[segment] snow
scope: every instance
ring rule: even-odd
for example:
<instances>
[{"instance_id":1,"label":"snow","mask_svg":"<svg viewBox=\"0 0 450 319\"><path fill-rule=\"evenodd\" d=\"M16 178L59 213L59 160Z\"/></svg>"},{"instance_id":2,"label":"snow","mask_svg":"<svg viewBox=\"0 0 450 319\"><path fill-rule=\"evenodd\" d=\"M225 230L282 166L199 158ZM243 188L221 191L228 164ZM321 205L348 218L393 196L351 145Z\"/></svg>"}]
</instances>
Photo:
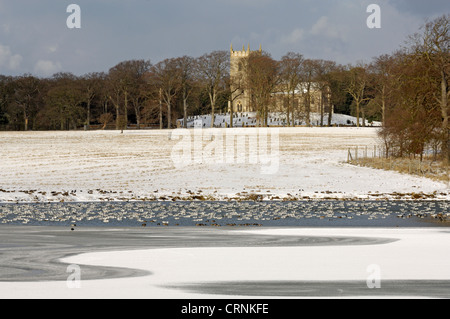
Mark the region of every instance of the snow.
<instances>
[{"instance_id":1,"label":"snow","mask_svg":"<svg viewBox=\"0 0 450 319\"><path fill-rule=\"evenodd\" d=\"M258 125L257 112L235 112L233 118L233 127L254 127ZM191 116L187 118L187 128L202 127L208 128L211 127L211 117L210 113L205 115ZM343 114L338 114L334 113L332 117L331 125L342 126L356 125L357 121L356 117ZM287 118L285 113L273 112L268 115L268 126L287 126ZM230 126L230 113L220 113L215 115L214 123L215 127L226 127ZM321 122L320 117L320 113L310 113L310 124L313 126L319 126ZM306 125L305 119L295 119L295 125ZM381 123L376 121L370 124L366 119L366 126L374 126L376 127L381 126ZM323 120L324 126L328 124L328 115L327 113L323 115ZM185 119L177 119L182 128ZM360 118L360 124L363 125L363 120Z\"/></svg>"},{"instance_id":2,"label":"snow","mask_svg":"<svg viewBox=\"0 0 450 319\"><path fill-rule=\"evenodd\" d=\"M154 199L159 200L184 199L194 194L217 200L238 199L250 194L262 194L265 200L284 197L311 198L395 198L394 193L436 193L435 199L450 200L449 185L424 178L392 172L352 166L345 163L348 149L356 147L371 149L378 144L377 129L344 127L318 128L295 127L297 128L195 129L184 130L126 131L122 134L116 131L58 132L0 132L0 202L20 202L128 200ZM147 270L153 273L147 277L97 280L82 280L82 289L68 289L66 281L0 283L0 298L219 298L223 296L203 294L167 287L194 283L238 281L364 280L368 279L370 266L375 264L381 270L382 280L450 280L450 254L443 253L449 251L450 233L441 228L412 229L364 228L330 229L286 228L249 230L249 234L267 234L284 236L380 238L395 239L391 242L360 245L346 244L338 246L250 247L221 248L220 243L210 248L173 248L94 252L63 258L61 262L80 265L96 265ZM239 135L259 143L246 149L239 149ZM236 148L228 149L226 141L230 134L237 139ZM269 164L273 170L264 170Z\"/></svg>"},{"instance_id":3,"label":"snow","mask_svg":"<svg viewBox=\"0 0 450 319\"><path fill-rule=\"evenodd\" d=\"M307 229L273 229L249 230L248 234L265 234L285 236L302 236L335 238L341 236L351 236L357 238L382 238L395 240L388 243L360 245L284 247L198 248L181 248L117 251L88 253L61 259L63 263L80 265L81 269L86 265L123 267L150 271L152 274L144 277L82 281L80 289L68 289L66 282L4 283L0 283L0 298L115 298L188 299L231 298L227 296L202 294L167 287L192 283L252 281L294 281L361 280L365 282L370 278L372 269L379 269L381 288L384 280L450 280L450 254L442 253L449 250L450 234L437 228L429 229L404 229L378 228L329 229L323 228Z\"/></svg>"},{"instance_id":4,"label":"snow","mask_svg":"<svg viewBox=\"0 0 450 319\"><path fill-rule=\"evenodd\" d=\"M345 163L348 149L358 147L371 149L379 143L376 128L333 127L329 128L318 128L297 127L293 128L256 128L126 131L122 134L118 131L60 132L0 132L0 202L94 201L105 200L155 200L190 199L192 194L201 195L206 199L222 200L242 198L251 194L261 194L266 199L290 197L301 198L393 198L394 193L410 194L414 193L435 194L435 199L450 199L450 190L447 184L420 177L393 172L353 166ZM243 150L233 144L231 149L227 147L227 139L230 135L237 140L243 136L258 142L258 146Z\"/></svg>"}]
</instances>

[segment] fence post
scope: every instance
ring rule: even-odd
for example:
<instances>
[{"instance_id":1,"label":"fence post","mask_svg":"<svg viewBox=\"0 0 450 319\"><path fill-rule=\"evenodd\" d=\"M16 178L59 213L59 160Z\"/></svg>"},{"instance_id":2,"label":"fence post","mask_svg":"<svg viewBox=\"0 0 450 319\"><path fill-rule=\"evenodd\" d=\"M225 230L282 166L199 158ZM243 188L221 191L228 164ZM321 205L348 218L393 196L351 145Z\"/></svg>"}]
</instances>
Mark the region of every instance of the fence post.
<instances>
[{"instance_id":1,"label":"fence post","mask_svg":"<svg viewBox=\"0 0 450 319\"><path fill-rule=\"evenodd\" d=\"M349 147L348 151L347 162L350 163L350 161L353 161L353 158L351 153L351 149Z\"/></svg>"}]
</instances>

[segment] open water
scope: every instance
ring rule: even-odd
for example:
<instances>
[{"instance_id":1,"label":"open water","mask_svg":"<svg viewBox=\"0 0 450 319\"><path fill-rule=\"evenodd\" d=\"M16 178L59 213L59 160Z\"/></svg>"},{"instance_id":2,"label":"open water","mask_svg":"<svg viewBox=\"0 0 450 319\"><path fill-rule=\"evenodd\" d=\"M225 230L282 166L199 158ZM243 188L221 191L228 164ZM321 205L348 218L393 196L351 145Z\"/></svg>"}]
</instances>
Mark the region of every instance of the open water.
<instances>
[{"instance_id":1,"label":"open water","mask_svg":"<svg viewBox=\"0 0 450 319\"><path fill-rule=\"evenodd\" d=\"M169 226L184 227L279 227L398 227L429 227L450 226L450 201L314 201L220 202L194 201L192 202L100 202L78 203L0 203L0 224L13 225L85 227L165 227Z\"/></svg>"}]
</instances>

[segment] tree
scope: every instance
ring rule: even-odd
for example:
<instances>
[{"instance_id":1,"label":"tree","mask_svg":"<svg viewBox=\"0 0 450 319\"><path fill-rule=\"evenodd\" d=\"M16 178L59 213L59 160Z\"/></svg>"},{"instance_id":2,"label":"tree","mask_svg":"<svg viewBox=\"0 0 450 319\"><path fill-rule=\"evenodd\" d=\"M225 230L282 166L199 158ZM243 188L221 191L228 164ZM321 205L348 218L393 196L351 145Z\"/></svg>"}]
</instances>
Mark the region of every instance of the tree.
<instances>
[{"instance_id":1,"label":"tree","mask_svg":"<svg viewBox=\"0 0 450 319\"><path fill-rule=\"evenodd\" d=\"M183 108L184 128L187 128L187 118L188 100L194 90L198 85L196 76L195 71L196 71L195 66L196 62L194 58L186 56L177 59L176 62L177 62L180 74L180 82L183 105Z\"/></svg>"},{"instance_id":2,"label":"tree","mask_svg":"<svg viewBox=\"0 0 450 319\"><path fill-rule=\"evenodd\" d=\"M136 119L137 128L140 129L141 127L141 112L145 104L149 97L148 73L151 68L151 62L147 60L134 60L129 63L127 75L129 80L129 84L127 88L127 96L130 103L134 111Z\"/></svg>"},{"instance_id":3,"label":"tree","mask_svg":"<svg viewBox=\"0 0 450 319\"><path fill-rule=\"evenodd\" d=\"M221 92L226 91L226 83L229 76L229 59L228 52L224 51L214 51L214 52L201 56L198 60L197 66L198 68L201 81L206 89L208 93L211 109L211 127L214 127L216 103Z\"/></svg>"},{"instance_id":4,"label":"tree","mask_svg":"<svg viewBox=\"0 0 450 319\"><path fill-rule=\"evenodd\" d=\"M322 60L316 60L316 85L319 90L321 94L320 99L320 126L324 125L323 121L324 117L325 110L325 106L328 105L328 126L331 126L331 122L333 109L331 105L331 90L329 81L330 79L329 74L336 69L336 63L332 61Z\"/></svg>"},{"instance_id":5,"label":"tree","mask_svg":"<svg viewBox=\"0 0 450 319\"><path fill-rule=\"evenodd\" d=\"M14 91L14 95L13 100L15 105L20 108L23 116L23 120L24 130L28 132L29 126L29 120L32 115L37 113L38 104L39 104L40 93L41 83L39 79L31 75L27 75L27 74L16 79L13 86Z\"/></svg>"},{"instance_id":6,"label":"tree","mask_svg":"<svg viewBox=\"0 0 450 319\"><path fill-rule=\"evenodd\" d=\"M119 129L119 125L123 127L123 122L128 123L128 114L129 102L133 107L139 127L140 127L140 111L142 107L142 99L144 99L146 89L144 87L146 84L145 76L151 67L151 62L147 60L132 60L122 62L109 70L109 79L111 83L111 92L110 99L116 108L116 129ZM123 101L123 119L121 119L120 109L122 99Z\"/></svg>"},{"instance_id":7,"label":"tree","mask_svg":"<svg viewBox=\"0 0 450 319\"><path fill-rule=\"evenodd\" d=\"M88 130L90 128L91 120L91 107L94 100L100 93L100 89L102 85L106 76L104 73L89 73L80 78L82 90L84 91L84 103L86 103L86 121L85 125Z\"/></svg>"},{"instance_id":8,"label":"tree","mask_svg":"<svg viewBox=\"0 0 450 319\"><path fill-rule=\"evenodd\" d=\"M109 101L112 103L115 109L115 120L116 130L119 130L120 128L121 104L123 92L123 84L121 78L121 74L118 70L110 69L107 78L107 86L106 90ZM127 106L126 104L125 110Z\"/></svg>"},{"instance_id":9,"label":"tree","mask_svg":"<svg viewBox=\"0 0 450 319\"><path fill-rule=\"evenodd\" d=\"M51 80L51 86L48 91L46 97L46 102L48 109L47 114L53 118L59 120L59 128L62 130L66 130L71 128L75 129L83 123L84 113L82 106L83 98L81 83L77 77L70 73L56 73Z\"/></svg>"},{"instance_id":10,"label":"tree","mask_svg":"<svg viewBox=\"0 0 450 319\"><path fill-rule=\"evenodd\" d=\"M156 64L152 69L152 73L154 77L154 81L155 85L159 88L160 95L160 99L167 105L167 122L168 120L167 128L171 129L172 125L171 112L177 95L181 88L181 70L178 63L177 59L171 58L173 59L166 59ZM160 116L162 117L162 112L160 112Z\"/></svg>"},{"instance_id":11,"label":"tree","mask_svg":"<svg viewBox=\"0 0 450 319\"><path fill-rule=\"evenodd\" d=\"M110 113L102 113L99 118L99 122L103 124L102 129L103 130L107 127L108 123L110 123L113 119L113 115Z\"/></svg>"},{"instance_id":12,"label":"tree","mask_svg":"<svg viewBox=\"0 0 450 319\"><path fill-rule=\"evenodd\" d=\"M315 80L317 76L317 71L318 65L317 60L306 59L302 65L302 69L301 73L302 83L301 87L303 95L306 114L306 125L311 127L311 105L312 91Z\"/></svg>"},{"instance_id":13,"label":"tree","mask_svg":"<svg viewBox=\"0 0 450 319\"><path fill-rule=\"evenodd\" d=\"M376 80L374 85L378 95L381 106L381 115L383 127L386 122L386 116L387 102L391 93L393 85L392 81L394 81L392 71L395 65L395 57L386 54L375 58L374 62L371 66L374 75Z\"/></svg>"},{"instance_id":14,"label":"tree","mask_svg":"<svg viewBox=\"0 0 450 319\"><path fill-rule=\"evenodd\" d=\"M0 74L0 126L2 125L9 124L9 117L10 117L8 113L9 105L11 104L11 100L14 93L12 87L11 83L13 82L13 78L12 77L2 76Z\"/></svg>"},{"instance_id":15,"label":"tree","mask_svg":"<svg viewBox=\"0 0 450 319\"><path fill-rule=\"evenodd\" d=\"M341 65L336 65L331 71L326 74L326 80L329 86L330 92L330 105L328 121L328 126L331 126L332 120L332 115L333 109L341 113L346 114L350 114L350 102L351 98L347 92L346 88L347 86L347 80L345 67Z\"/></svg>"},{"instance_id":16,"label":"tree","mask_svg":"<svg viewBox=\"0 0 450 319\"><path fill-rule=\"evenodd\" d=\"M301 75L302 70L302 66L304 59L302 55L297 53L290 52L283 56L279 64L280 70L279 69L281 86L282 90L286 93L287 97L287 107L286 111L287 121L287 125L290 126L291 124L291 118L293 127L295 124L294 112L295 108L295 95L297 91L302 80ZM292 96L292 99L289 97Z\"/></svg>"},{"instance_id":17,"label":"tree","mask_svg":"<svg viewBox=\"0 0 450 319\"><path fill-rule=\"evenodd\" d=\"M356 108L357 127L360 127L360 116L362 110L363 116L363 126L365 126L365 116L363 108L363 103L369 101L369 98L366 91L368 86L368 77L365 65L361 64L355 67L351 67L348 73L349 79L348 85L346 89L349 94L351 95L355 104Z\"/></svg>"},{"instance_id":18,"label":"tree","mask_svg":"<svg viewBox=\"0 0 450 319\"><path fill-rule=\"evenodd\" d=\"M446 14L432 21L427 23L422 28L422 34L416 34L413 38L414 44L413 49L415 54L424 58L430 71L436 72L439 76L440 88L434 92L434 98L439 103L442 119L441 131L442 137L442 154L447 164L450 164L450 125L449 121L450 111L448 103L450 92L449 88L450 68L450 36L449 32L450 26L450 14Z\"/></svg>"},{"instance_id":19,"label":"tree","mask_svg":"<svg viewBox=\"0 0 450 319\"><path fill-rule=\"evenodd\" d=\"M421 57L404 51L402 52L397 52L392 58L394 62L391 71L392 80L389 85L389 97L392 107L386 107L385 124L382 130L382 136L389 139L384 144L388 143L392 154L399 156L410 155L419 155L422 157L426 145L432 143L435 138L435 132L439 127L441 119L439 111L439 107L435 100L434 95L439 86L439 81L436 81L437 74L430 74L426 61Z\"/></svg>"},{"instance_id":20,"label":"tree","mask_svg":"<svg viewBox=\"0 0 450 319\"><path fill-rule=\"evenodd\" d=\"M249 57L247 68L247 78L246 89L251 92L251 102L257 111L258 117L262 126L267 126L268 122L268 112L272 94L279 83L279 73L278 64L267 52L252 52Z\"/></svg>"}]
</instances>

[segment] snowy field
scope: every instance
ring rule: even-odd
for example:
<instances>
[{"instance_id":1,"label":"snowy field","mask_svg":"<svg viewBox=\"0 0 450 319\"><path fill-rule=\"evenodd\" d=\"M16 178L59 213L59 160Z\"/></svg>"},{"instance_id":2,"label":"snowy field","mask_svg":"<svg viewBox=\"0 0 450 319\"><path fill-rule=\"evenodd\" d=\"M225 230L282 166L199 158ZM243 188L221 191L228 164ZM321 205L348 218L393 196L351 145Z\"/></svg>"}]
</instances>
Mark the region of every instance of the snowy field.
<instances>
[{"instance_id":1,"label":"snowy field","mask_svg":"<svg viewBox=\"0 0 450 319\"><path fill-rule=\"evenodd\" d=\"M369 151L379 142L376 133L376 128L289 128L271 129L234 129L151 131L125 131L123 135L116 131L63 132L0 132L0 202L94 201L105 200L179 200L206 199L213 200L244 199L256 194L265 200L285 198L303 199L314 198L348 198L352 199L409 198L412 193L434 194L434 199L450 199L449 185L423 178L385 171L346 165L347 150L357 146L362 149L367 146ZM236 142L240 136L246 136L252 141L258 141L258 147L239 148L237 142L231 150L226 140L230 133Z\"/></svg>"}]
</instances>

